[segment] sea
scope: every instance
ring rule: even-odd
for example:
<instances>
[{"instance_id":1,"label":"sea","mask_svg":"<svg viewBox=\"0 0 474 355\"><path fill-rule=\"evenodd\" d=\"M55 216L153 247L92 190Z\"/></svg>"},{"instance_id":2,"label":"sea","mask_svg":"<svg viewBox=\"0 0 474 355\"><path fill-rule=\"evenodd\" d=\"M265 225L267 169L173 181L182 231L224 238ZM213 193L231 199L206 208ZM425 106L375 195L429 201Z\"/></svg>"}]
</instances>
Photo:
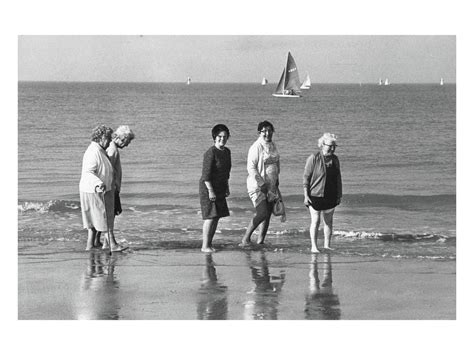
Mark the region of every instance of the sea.
<instances>
[{"instance_id":1,"label":"sea","mask_svg":"<svg viewBox=\"0 0 474 355\"><path fill-rule=\"evenodd\" d=\"M228 125L231 134L227 146L232 153L229 206L231 215L220 220L213 243L219 252L236 249L254 212L246 191L246 160L249 147L258 137L257 124L264 119L272 122L275 128L273 139L281 155L280 186L287 212L287 221L282 223L279 217L272 218L266 241L269 250L309 253L309 213L303 202L302 176L306 158L317 149L318 138L325 132L336 133L343 183L343 198L334 215L333 253L384 258L456 260L456 84L393 84L386 86L371 84L315 84L299 98L276 98L272 96L275 84L263 86L258 83L184 83L18 82L18 232L19 252L36 245L53 245L65 249L84 250L87 233L82 224L78 189L83 155L90 142L91 130L100 123L114 128L125 123L131 127L137 137L121 153L123 180L121 196L123 212L115 221L116 239L136 250L161 249L200 249L202 229L198 190L204 152L212 145L211 128L218 123Z\"/></svg>"}]
</instances>

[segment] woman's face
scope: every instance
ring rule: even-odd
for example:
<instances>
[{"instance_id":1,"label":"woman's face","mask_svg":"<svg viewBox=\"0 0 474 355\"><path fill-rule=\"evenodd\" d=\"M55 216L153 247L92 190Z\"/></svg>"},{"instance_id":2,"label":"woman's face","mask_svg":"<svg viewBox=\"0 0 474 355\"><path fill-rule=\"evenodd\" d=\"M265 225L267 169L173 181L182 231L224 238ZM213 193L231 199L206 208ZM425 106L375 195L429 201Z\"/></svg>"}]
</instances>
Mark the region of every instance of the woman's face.
<instances>
[{"instance_id":1,"label":"woman's face","mask_svg":"<svg viewBox=\"0 0 474 355\"><path fill-rule=\"evenodd\" d=\"M130 141L128 137L122 138L117 137L114 141L118 148L123 148L129 145Z\"/></svg>"},{"instance_id":2,"label":"woman's face","mask_svg":"<svg viewBox=\"0 0 474 355\"><path fill-rule=\"evenodd\" d=\"M260 132L260 136L267 142L271 142L272 141L273 131L271 128L272 127L263 127Z\"/></svg>"},{"instance_id":3,"label":"woman's face","mask_svg":"<svg viewBox=\"0 0 474 355\"><path fill-rule=\"evenodd\" d=\"M227 133L226 131L222 131L218 133L218 134L215 138L215 145L218 149L222 149L225 145L227 143L228 137Z\"/></svg>"},{"instance_id":4,"label":"woman's face","mask_svg":"<svg viewBox=\"0 0 474 355\"><path fill-rule=\"evenodd\" d=\"M107 149L109 147L111 140L111 136L109 135L103 135L99 143L104 149Z\"/></svg>"},{"instance_id":5,"label":"woman's face","mask_svg":"<svg viewBox=\"0 0 474 355\"><path fill-rule=\"evenodd\" d=\"M322 152L324 156L329 156L333 154L337 146L335 142L324 142L322 148Z\"/></svg>"}]
</instances>

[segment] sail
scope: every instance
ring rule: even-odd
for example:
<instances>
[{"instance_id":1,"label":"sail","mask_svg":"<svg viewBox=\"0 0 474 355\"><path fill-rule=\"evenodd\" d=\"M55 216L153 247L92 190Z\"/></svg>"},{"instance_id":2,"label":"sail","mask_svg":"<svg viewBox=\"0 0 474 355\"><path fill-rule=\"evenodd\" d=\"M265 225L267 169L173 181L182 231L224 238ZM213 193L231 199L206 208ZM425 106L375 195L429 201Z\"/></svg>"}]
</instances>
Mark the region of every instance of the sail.
<instances>
[{"instance_id":1,"label":"sail","mask_svg":"<svg viewBox=\"0 0 474 355\"><path fill-rule=\"evenodd\" d=\"M440 85L444 85L444 81L442 77L440 80Z\"/></svg>"},{"instance_id":2,"label":"sail","mask_svg":"<svg viewBox=\"0 0 474 355\"><path fill-rule=\"evenodd\" d=\"M286 68L286 73L284 89L287 90L293 90L297 92L301 91L299 90L301 85L296 64L290 52L288 52L287 64L285 70Z\"/></svg>"},{"instance_id":3,"label":"sail","mask_svg":"<svg viewBox=\"0 0 474 355\"><path fill-rule=\"evenodd\" d=\"M190 85L191 81L191 78L189 77L187 77L187 85Z\"/></svg>"},{"instance_id":4,"label":"sail","mask_svg":"<svg viewBox=\"0 0 474 355\"><path fill-rule=\"evenodd\" d=\"M309 89L311 86L311 81L308 73L303 83L300 88L303 89Z\"/></svg>"},{"instance_id":5,"label":"sail","mask_svg":"<svg viewBox=\"0 0 474 355\"><path fill-rule=\"evenodd\" d=\"M268 82L268 80L264 77L262 80L261 85L266 85Z\"/></svg>"},{"instance_id":6,"label":"sail","mask_svg":"<svg viewBox=\"0 0 474 355\"><path fill-rule=\"evenodd\" d=\"M283 94L283 93L285 89L284 84L285 80L286 68L284 68L280 79L278 84L275 90L275 94Z\"/></svg>"}]
</instances>

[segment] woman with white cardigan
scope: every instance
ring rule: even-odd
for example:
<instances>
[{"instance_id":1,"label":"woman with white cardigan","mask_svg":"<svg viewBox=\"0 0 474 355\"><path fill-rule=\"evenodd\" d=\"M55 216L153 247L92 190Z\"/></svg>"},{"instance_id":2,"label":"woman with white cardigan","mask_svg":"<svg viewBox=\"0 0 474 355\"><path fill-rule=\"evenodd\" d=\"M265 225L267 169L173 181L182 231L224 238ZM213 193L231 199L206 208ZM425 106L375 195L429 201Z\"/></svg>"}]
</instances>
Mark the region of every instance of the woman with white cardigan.
<instances>
[{"instance_id":1,"label":"woman with white cardigan","mask_svg":"<svg viewBox=\"0 0 474 355\"><path fill-rule=\"evenodd\" d=\"M251 200L256 210L256 213L250 222L240 245L245 247L251 243L250 237L257 227L261 225L257 243L263 245L267 233L275 201L280 195L279 190L280 156L275 144L272 140L274 131L273 125L267 121L263 121L258 124L259 137L252 145L249 150L247 162L248 177L247 180L247 189Z\"/></svg>"}]
</instances>

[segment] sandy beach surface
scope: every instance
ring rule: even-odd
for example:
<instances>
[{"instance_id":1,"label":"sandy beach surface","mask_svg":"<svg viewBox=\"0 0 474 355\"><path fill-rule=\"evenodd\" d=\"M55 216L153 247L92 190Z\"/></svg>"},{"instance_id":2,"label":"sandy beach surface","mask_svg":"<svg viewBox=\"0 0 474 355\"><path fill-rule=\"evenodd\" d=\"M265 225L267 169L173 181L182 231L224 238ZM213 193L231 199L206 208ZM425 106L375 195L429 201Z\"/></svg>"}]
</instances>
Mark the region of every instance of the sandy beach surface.
<instances>
[{"instance_id":1,"label":"sandy beach surface","mask_svg":"<svg viewBox=\"0 0 474 355\"><path fill-rule=\"evenodd\" d=\"M47 249L37 244L28 246L26 242L19 245L18 266L18 320L107 319L143 320L246 319L300 320L307 319L376 320L419 320L456 319L456 262L449 261L359 257L341 255L337 251L315 255L303 252L289 252L279 249L266 248L221 250L213 254L203 254L197 249L131 249L125 252L113 254L100 250L85 253L80 242L71 249L71 244L48 244Z\"/></svg>"}]
</instances>

